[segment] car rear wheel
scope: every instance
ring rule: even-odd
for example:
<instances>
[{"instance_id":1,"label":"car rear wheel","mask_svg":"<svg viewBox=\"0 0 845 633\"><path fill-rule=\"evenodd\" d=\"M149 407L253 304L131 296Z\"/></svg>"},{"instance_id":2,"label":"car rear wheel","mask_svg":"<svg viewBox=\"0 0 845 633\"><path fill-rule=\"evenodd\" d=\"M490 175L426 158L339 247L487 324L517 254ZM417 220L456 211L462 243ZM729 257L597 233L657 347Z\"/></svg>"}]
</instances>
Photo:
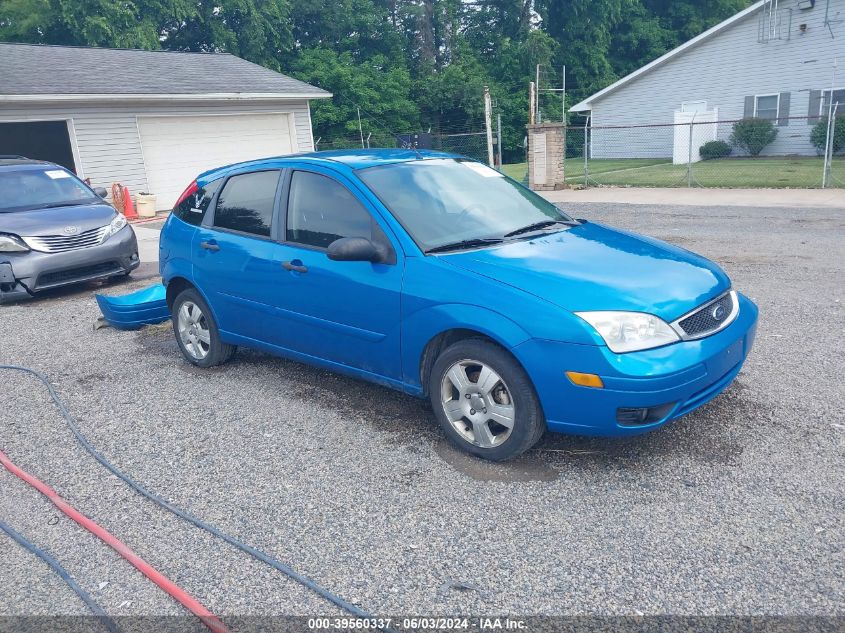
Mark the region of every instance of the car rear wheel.
<instances>
[{"instance_id":1,"label":"car rear wheel","mask_svg":"<svg viewBox=\"0 0 845 633\"><path fill-rule=\"evenodd\" d=\"M451 442L461 449L480 457L495 461L503 461L520 455L535 445L545 431L545 419L531 381L519 363L507 352L491 342L481 339L469 339L455 343L442 352L435 362L430 377L429 388L430 398L437 418Z\"/></svg>"},{"instance_id":2,"label":"car rear wheel","mask_svg":"<svg viewBox=\"0 0 845 633\"><path fill-rule=\"evenodd\" d=\"M196 290L190 288L181 292L174 301L172 311L172 323L177 342L185 358L193 364L202 367L216 366L229 360L234 354L236 347L221 341L216 323L206 303Z\"/></svg>"}]
</instances>

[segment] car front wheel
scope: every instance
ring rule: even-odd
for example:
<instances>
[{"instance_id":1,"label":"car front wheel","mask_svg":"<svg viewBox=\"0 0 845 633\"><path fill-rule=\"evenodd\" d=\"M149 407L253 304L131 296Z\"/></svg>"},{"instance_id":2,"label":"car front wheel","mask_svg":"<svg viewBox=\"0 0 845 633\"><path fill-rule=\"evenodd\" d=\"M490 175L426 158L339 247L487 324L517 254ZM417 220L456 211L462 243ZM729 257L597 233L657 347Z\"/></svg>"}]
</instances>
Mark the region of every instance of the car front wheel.
<instances>
[{"instance_id":1,"label":"car front wheel","mask_svg":"<svg viewBox=\"0 0 845 633\"><path fill-rule=\"evenodd\" d=\"M451 442L463 450L488 460L503 461L518 456L534 446L545 430L545 419L532 383L522 367L508 352L491 342L481 339L467 339L455 343L442 352L435 362L430 376L429 393L436 416Z\"/></svg>"},{"instance_id":2,"label":"car front wheel","mask_svg":"<svg viewBox=\"0 0 845 633\"><path fill-rule=\"evenodd\" d=\"M221 364L229 360L237 348L221 341L218 328L209 308L197 290L190 288L179 293L174 301L172 311L172 323L177 342L183 354L188 361L200 367L209 367Z\"/></svg>"}]
</instances>

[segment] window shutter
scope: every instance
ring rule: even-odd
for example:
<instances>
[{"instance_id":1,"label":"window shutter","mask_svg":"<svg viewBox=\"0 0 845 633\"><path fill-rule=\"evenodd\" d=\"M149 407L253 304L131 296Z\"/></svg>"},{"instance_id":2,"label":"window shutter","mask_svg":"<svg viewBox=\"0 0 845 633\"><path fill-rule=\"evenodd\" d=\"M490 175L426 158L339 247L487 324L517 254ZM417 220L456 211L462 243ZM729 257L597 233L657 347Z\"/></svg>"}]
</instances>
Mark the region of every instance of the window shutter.
<instances>
[{"instance_id":1,"label":"window shutter","mask_svg":"<svg viewBox=\"0 0 845 633\"><path fill-rule=\"evenodd\" d=\"M755 96L745 96L744 113L744 118L751 118L754 116Z\"/></svg>"},{"instance_id":2,"label":"window shutter","mask_svg":"<svg viewBox=\"0 0 845 633\"><path fill-rule=\"evenodd\" d=\"M809 125L815 125L819 120L819 113L821 105L822 93L820 90L811 90L809 96L809 104L807 121Z\"/></svg>"},{"instance_id":3,"label":"window shutter","mask_svg":"<svg viewBox=\"0 0 845 633\"><path fill-rule=\"evenodd\" d=\"M779 96L778 126L789 126L790 103L791 97L791 92L781 92Z\"/></svg>"}]
</instances>

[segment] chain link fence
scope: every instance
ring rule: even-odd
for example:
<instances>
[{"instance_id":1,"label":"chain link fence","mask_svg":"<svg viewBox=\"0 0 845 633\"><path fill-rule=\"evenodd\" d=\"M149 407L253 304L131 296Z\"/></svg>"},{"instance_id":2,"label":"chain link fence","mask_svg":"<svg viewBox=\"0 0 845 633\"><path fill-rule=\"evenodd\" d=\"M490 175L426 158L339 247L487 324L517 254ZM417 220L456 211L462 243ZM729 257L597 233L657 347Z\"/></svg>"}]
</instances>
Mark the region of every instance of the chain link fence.
<instances>
[{"instance_id":1,"label":"chain link fence","mask_svg":"<svg viewBox=\"0 0 845 633\"><path fill-rule=\"evenodd\" d=\"M805 117L762 123L758 120L702 121L683 123L625 126L569 126L566 131L565 178L569 186L781 188L845 187L845 115L832 117L828 132L827 118L819 117L810 121ZM504 171L513 178L524 179L527 171L525 162L504 166ZM830 157L825 159L825 146L830 148Z\"/></svg>"},{"instance_id":2,"label":"chain link fence","mask_svg":"<svg viewBox=\"0 0 845 633\"><path fill-rule=\"evenodd\" d=\"M809 121L806 117L773 121L750 119L725 121L711 120L667 124L626 126L580 126L567 128L565 170L566 184L586 186L781 188L845 187L845 116L833 117L829 126L825 117ZM831 147L831 156L825 157L825 147Z\"/></svg>"}]
</instances>

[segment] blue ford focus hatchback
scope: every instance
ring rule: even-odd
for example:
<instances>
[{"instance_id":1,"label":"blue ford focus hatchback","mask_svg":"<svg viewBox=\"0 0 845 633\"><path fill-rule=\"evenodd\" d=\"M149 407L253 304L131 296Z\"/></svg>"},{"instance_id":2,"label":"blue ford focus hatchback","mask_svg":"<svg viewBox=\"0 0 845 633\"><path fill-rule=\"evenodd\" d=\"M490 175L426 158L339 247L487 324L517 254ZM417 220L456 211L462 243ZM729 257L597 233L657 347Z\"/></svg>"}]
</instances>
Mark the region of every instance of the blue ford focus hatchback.
<instances>
[{"instance_id":1,"label":"blue ford focus hatchback","mask_svg":"<svg viewBox=\"0 0 845 633\"><path fill-rule=\"evenodd\" d=\"M533 192L480 163L449 154L403 150L374 150L304 154L231 165L202 174L183 192L162 232L160 266L178 344L188 361L203 368L227 361L238 346L247 346L363 378L430 400L436 417L451 441L470 453L492 460L506 460L531 448L546 430L585 435L625 436L652 430L695 409L722 392L735 378L752 346L758 308L734 289L725 273L711 261L668 243L571 218Z\"/></svg>"}]
</instances>

